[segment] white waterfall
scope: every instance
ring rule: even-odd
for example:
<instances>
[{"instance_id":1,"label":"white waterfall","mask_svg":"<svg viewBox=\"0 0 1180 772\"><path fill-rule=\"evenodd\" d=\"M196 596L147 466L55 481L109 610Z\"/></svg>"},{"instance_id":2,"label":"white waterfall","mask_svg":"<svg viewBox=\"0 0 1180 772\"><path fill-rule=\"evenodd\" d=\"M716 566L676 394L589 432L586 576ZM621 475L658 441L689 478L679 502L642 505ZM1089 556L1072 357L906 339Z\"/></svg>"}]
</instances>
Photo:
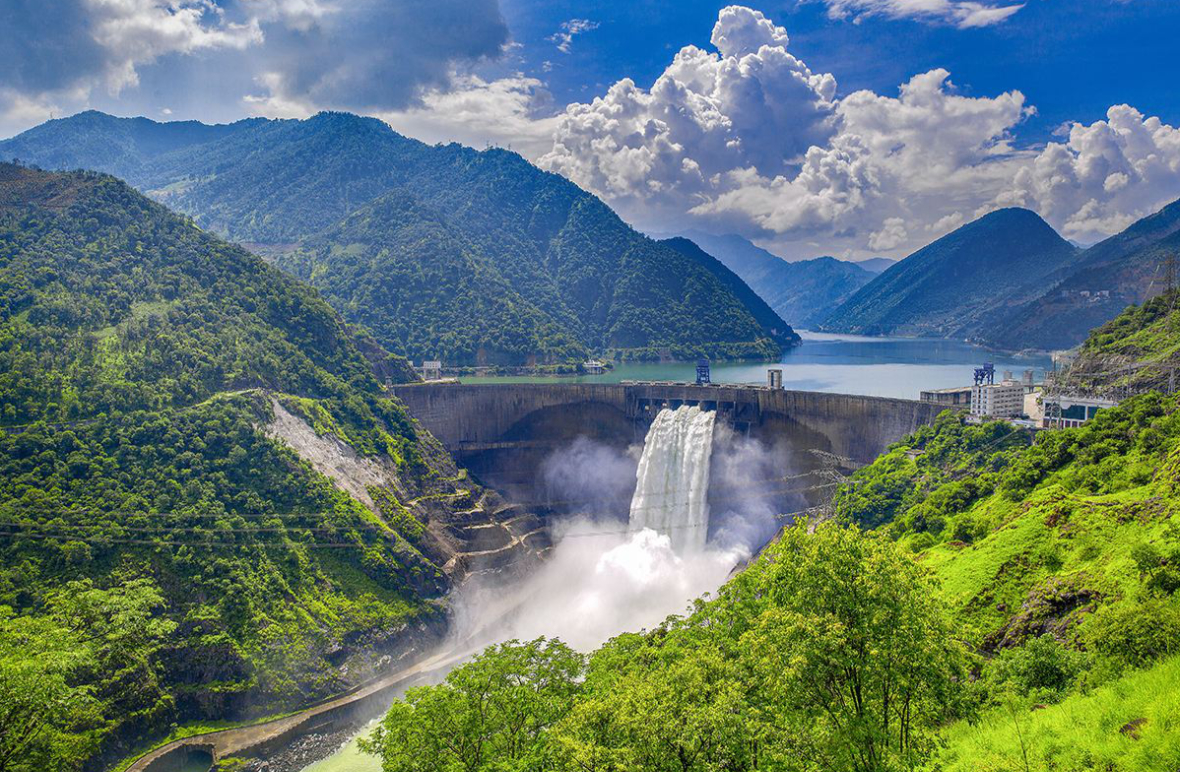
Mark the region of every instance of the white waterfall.
<instances>
[{"instance_id":1,"label":"white waterfall","mask_svg":"<svg viewBox=\"0 0 1180 772\"><path fill-rule=\"evenodd\" d=\"M707 497L715 413L695 407L683 406L674 410L662 409L648 431L637 472L637 486L631 503L630 516L630 530L634 533L647 528L670 537L675 552L679 555L693 554L702 551L706 542L709 516Z\"/></svg>"}]
</instances>

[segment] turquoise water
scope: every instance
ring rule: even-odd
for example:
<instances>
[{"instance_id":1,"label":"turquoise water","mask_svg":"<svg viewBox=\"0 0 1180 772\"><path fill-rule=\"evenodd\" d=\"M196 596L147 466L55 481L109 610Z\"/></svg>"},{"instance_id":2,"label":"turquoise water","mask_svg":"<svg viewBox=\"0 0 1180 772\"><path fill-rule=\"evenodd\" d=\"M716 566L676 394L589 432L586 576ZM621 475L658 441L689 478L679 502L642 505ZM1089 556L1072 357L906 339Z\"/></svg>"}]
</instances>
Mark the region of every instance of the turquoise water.
<instances>
[{"instance_id":1,"label":"turquoise water","mask_svg":"<svg viewBox=\"0 0 1180 772\"><path fill-rule=\"evenodd\" d=\"M1008 369L1018 377L1024 369L1034 369L1038 380L1052 364L1049 355L1001 355L961 341L871 337L800 332L803 344L785 353L780 363L719 363L711 366L712 381L720 383L765 383L768 368L782 368L785 388L790 389L917 399L921 390L971 385L973 368L985 362L994 362L998 379ZM615 383L624 380L695 381L695 363L620 364L604 375L554 378L509 376L497 377L462 377L463 383L556 382Z\"/></svg>"},{"instance_id":2,"label":"turquoise water","mask_svg":"<svg viewBox=\"0 0 1180 772\"><path fill-rule=\"evenodd\" d=\"M362 753L358 746L356 737L332 755L305 768L304 772L381 772L381 764L379 759L375 756Z\"/></svg>"}]
</instances>

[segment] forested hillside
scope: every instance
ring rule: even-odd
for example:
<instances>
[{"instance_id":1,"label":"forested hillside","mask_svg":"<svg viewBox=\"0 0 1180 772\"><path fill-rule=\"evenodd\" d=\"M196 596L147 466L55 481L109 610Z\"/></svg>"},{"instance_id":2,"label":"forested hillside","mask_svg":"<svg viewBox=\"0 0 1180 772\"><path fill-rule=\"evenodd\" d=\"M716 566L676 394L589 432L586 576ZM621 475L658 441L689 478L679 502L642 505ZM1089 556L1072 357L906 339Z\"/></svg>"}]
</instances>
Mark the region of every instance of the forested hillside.
<instances>
[{"instance_id":1,"label":"forested hillside","mask_svg":"<svg viewBox=\"0 0 1180 772\"><path fill-rule=\"evenodd\" d=\"M828 315L821 325L821 330L864 334L963 338L980 336L996 312L1013 304L1041 296L1053 274L1077 260L1078 250L1059 236L1036 213L1021 209L1004 209L990 213L933 242L883 272Z\"/></svg>"},{"instance_id":2,"label":"forested hillside","mask_svg":"<svg viewBox=\"0 0 1180 772\"><path fill-rule=\"evenodd\" d=\"M1067 392L1117 397L1152 389L1172 392L1180 383L1180 311L1177 307L1180 291L1174 290L1156 296L1141 305L1131 305L1115 318L1094 330L1081 347L1078 358L1055 378L1057 385Z\"/></svg>"},{"instance_id":3,"label":"forested hillside","mask_svg":"<svg viewBox=\"0 0 1180 772\"><path fill-rule=\"evenodd\" d=\"M17 770L95 768L179 724L205 719L231 720L287 708L342 689L368 674L381 651L405 644L440 620L434 600L449 586L441 565L455 554L437 539L435 518L475 506L472 490L434 440L417 428L397 402L383 395L382 380L408 375L403 362L352 335L318 294L245 251L214 238L113 178L95 173L49 173L0 164L0 674L0 759L20 759ZM388 485L368 487L366 506L314 470L274 428L279 410L348 457L382 470Z\"/></svg>"},{"instance_id":4,"label":"forested hillside","mask_svg":"<svg viewBox=\"0 0 1180 772\"><path fill-rule=\"evenodd\" d=\"M318 285L347 320L368 325L379 344L413 358L444 358L452 364L516 364L570 361L589 351L633 358L713 356L718 358L773 357L799 340L786 322L747 305L730 287L739 280L721 264L702 264L636 233L599 200L559 176L540 171L514 153L496 149L480 152L456 145L432 147L397 134L379 120L325 112L305 121L250 121L223 128L207 142L121 142L115 155L61 150L84 117L90 136L146 133L144 127L88 114L42 126L0 145L0 157L17 156L29 162L121 172L138 188L195 218L201 226L253 246ZM401 303L433 310L423 329L407 330ZM152 124L152 135L170 132L174 124ZM496 321L518 317L504 328ZM424 241L421 228L435 235Z\"/></svg>"},{"instance_id":5,"label":"forested hillside","mask_svg":"<svg viewBox=\"0 0 1180 772\"><path fill-rule=\"evenodd\" d=\"M1166 289L1167 259L1180 257L1180 204L1180 200L1133 224L1125 230L1082 252L1076 265L1054 279L1037 297L998 313L987 327L979 332L978 337L985 344L1011 349L1026 348L1069 349L1084 340L1091 329L1110 320L1130 305L1142 303Z\"/></svg>"}]
</instances>

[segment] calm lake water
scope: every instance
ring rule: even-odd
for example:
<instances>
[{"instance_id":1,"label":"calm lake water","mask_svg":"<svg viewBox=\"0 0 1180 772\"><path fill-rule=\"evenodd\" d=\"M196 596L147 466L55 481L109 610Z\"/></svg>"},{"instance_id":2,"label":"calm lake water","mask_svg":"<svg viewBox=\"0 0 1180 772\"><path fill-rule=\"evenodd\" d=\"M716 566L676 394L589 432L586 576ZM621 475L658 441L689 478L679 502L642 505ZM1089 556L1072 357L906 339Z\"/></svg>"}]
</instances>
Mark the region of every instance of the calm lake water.
<instances>
[{"instance_id":1,"label":"calm lake water","mask_svg":"<svg viewBox=\"0 0 1180 772\"><path fill-rule=\"evenodd\" d=\"M872 337L816 333L800 331L803 344L785 353L780 363L717 363L711 367L712 381L720 383L746 383L765 384L768 368L783 368L784 388L790 389L917 399L921 390L971 385L974 367L988 361L995 364L998 379L1009 369L1017 377L1026 369L1035 369L1038 382L1052 365L1049 355L1023 356L997 354L964 342L943 340ZM554 378L513 376L460 378L465 383L558 382L614 383L625 380L695 381L695 363L668 363L664 364L620 364L604 375Z\"/></svg>"}]
</instances>

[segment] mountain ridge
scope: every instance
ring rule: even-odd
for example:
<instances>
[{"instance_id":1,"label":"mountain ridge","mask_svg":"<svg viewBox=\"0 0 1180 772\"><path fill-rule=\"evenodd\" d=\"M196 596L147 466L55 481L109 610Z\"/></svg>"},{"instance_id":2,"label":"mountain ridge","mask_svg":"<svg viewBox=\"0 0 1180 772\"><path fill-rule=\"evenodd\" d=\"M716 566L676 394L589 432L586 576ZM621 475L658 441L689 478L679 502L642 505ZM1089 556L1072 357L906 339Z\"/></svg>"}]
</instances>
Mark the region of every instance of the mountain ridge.
<instances>
[{"instance_id":1,"label":"mountain ridge","mask_svg":"<svg viewBox=\"0 0 1180 772\"><path fill-rule=\"evenodd\" d=\"M557 362L581 356L583 351L612 352L623 358L657 358L671 352L676 357L772 358L799 341L787 322L768 320L762 308L753 311L733 293L735 277L719 263L696 261L636 233L602 202L561 177L538 169L513 152L496 149L478 151L455 144L431 146L398 134L382 121L341 113L321 113L306 120L257 121L230 125L214 140L147 155L131 169L130 182L195 219L201 226L250 245L288 265L305 257L284 257L300 244L337 228L344 219L386 194L400 192L446 218L446 228L481 256L523 300L526 316L552 320L561 334L542 338L556 343L537 350L497 347L490 338L469 339L475 327L456 333L460 339L452 347L441 334L433 348L463 352L454 364ZM0 143L0 157L19 147L26 160L37 161L33 139L48 145L47 130ZM356 301L337 283L331 299L350 322L360 321ZM377 341L402 354L404 339L393 337ZM335 268L339 261L320 259L318 277ZM448 316L461 318L463 309L451 308ZM66 132L71 125L58 122L56 132ZM68 162L86 162L84 151ZM370 255L362 257L372 267L380 267ZM458 295L440 299L459 304Z\"/></svg>"},{"instance_id":2,"label":"mountain ridge","mask_svg":"<svg viewBox=\"0 0 1180 772\"><path fill-rule=\"evenodd\" d=\"M820 325L824 331L879 335L894 335L971 338L988 323L989 316L1006 305L1041 293L1038 283L1076 259L1078 251L1055 232L1042 218L1028 209L1010 208L991 212L920 249L883 272L832 312Z\"/></svg>"}]
</instances>

